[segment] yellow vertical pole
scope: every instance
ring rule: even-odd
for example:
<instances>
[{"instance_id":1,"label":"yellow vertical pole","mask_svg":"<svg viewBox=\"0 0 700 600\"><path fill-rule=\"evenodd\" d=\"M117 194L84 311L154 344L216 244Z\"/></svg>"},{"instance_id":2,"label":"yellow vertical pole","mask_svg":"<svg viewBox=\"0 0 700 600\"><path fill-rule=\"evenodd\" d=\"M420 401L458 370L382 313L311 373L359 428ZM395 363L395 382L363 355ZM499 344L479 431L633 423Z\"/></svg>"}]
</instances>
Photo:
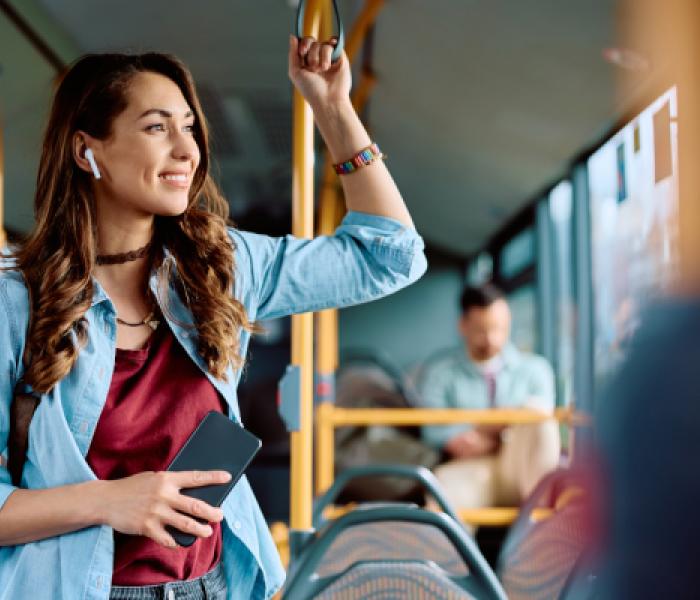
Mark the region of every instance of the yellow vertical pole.
<instances>
[{"instance_id":1,"label":"yellow vertical pole","mask_svg":"<svg viewBox=\"0 0 700 600\"><path fill-rule=\"evenodd\" d=\"M318 313L317 318L316 375L316 395L318 402L316 418L316 458L315 469L316 493L320 494L327 490L332 483L334 475L334 427L331 422L335 392L335 374L339 361L338 310L329 309ZM345 211L344 199L328 153L326 152L319 206L319 221L318 234L329 236L340 222ZM368 31L375 21L384 4L384 0L367 0L348 37L345 50L349 60L353 61ZM369 92L376 81L371 74L363 73L353 93L353 104L356 110L360 111L369 96ZM330 16L330 10L326 13Z\"/></svg>"},{"instance_id":2,"label":"yellow vertical pole","mask_svg":"<svg viewBox=\"0 0 700 600\"><path fill-rule=\"evenodd\" d=\"M325 0L321 6L320 25L319 23L318 39L321 41L327 41L333 34L333 13L329 1Z\"/></svg>"},{"instance_id":3,"label":"yellow vertical pole","mask_svg":"<svg viewBox=\"0 0 700 600\"><path fill-rule=\"evenodd\" d=\"M299 531L310 530L312 526L312 513L313 371L313 314L292 315L291 363L301 369L301 382L300 430L291 433L290 500L290 528ZM292 199L293 203L292 232L296 237L313 238L313 224L314 124L312 110L299 91L295 89L293 99L293 154ZM310 0L307 4L305 15L304 34L318 37L323 0Z\"/></svg>"},{"instance_id":4,"label":"yellow vertical pole","mask_svg":"<svg viewBox=\"0 0 700 600\"><path fill-rule=\"evenodd\" d=\"M327 404L327 399L334 397L334 374L337 367L337 353L338 349L337 328L337 310L330 309L318 312L316 318L317 335L316 342L316 361L315 392L316 400L323 404ZM335 209L339 193L336 181L328 182L325 177L320 192L318 234L323 235L328 235L332 233L339 219ZM323 426L317 412L316 427L316 492L324 475L318 471L318 455L327 456L333 449L333 430ZM319 35L321 40L326 40L332 35L333 29L332 12L328 3L324 12Z\"/></svg>"},{"instance_id":5,"label":"yellow vertical pole","mask_svg":"<svg viewBox=\"0 0 700 600\"><path fill-rule=\"evenodd\" d=\"M317 429L316 440L317 463L316 461L317 494L321 494L331 486L334 478L335 448L335 426L333 422L334 406L333 402L322 402L318 404L316 411L316 425Z\"/></svg>"},{"instance_id":6,"label":"yellow vertical pole","mask_svg":"<svg viewBox=\"0 0 700 600\"><path fill-rule=\"evenodd\" d=\"M316 478L316 493L321 494L331 485L334 474L334 428L329 423L328 416L333 410L335 394L335 373L339 363L338 309L329 309L317 313L316 380L316 397L318 401L316 415ZM336 181L324 181L321 197L319 216L319 234L324 235L331 234L342 217L344 211L342 195Z\"/></svg>"}]
</instances>

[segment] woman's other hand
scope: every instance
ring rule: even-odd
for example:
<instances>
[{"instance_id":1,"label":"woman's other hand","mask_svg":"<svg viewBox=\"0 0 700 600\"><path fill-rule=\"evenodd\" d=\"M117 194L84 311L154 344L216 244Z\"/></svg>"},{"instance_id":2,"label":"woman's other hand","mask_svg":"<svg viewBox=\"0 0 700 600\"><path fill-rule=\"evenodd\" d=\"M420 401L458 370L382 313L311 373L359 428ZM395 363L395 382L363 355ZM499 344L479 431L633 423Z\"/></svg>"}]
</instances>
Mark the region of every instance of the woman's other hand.
<instances>
[{"instance_id":1,"label":"woman's other hand","mask_svg":"<svg viewBox=\"0 0 700 600\"><path fill-rule=\"evenodd\" d=\"M350 67L346 54L343 52L336 63L331 63L331 54L338 41L334 38L326 42L318 42L312 37L306 37L301 40L292 35L290 39L289 48L288 73L291 80L313 109L334 106L342 102L348 102L352 81Z\"/></svg>"},{"instance_id":2,"label":"woman's other hand","mask_svg":"<svg viewBox=\"0 0 700 600\"><path fill-rule=\"evenodd\" d=\"M178 547L175 541L165 529L165 525L170 525L183 532L200 537L209 537L213 532L209 524L201 524L195 519L200 519L210 522L220 522L223 518L223 511L200 500L181 494L180 489L185 488L224 484L230 480L230 475L224 471L210 471L154 472L150 471L141 473L121 479L104 481L101 494L101 521L120 533L146 536L163 546L173 548Z\"/></svg>"}]
</instances>

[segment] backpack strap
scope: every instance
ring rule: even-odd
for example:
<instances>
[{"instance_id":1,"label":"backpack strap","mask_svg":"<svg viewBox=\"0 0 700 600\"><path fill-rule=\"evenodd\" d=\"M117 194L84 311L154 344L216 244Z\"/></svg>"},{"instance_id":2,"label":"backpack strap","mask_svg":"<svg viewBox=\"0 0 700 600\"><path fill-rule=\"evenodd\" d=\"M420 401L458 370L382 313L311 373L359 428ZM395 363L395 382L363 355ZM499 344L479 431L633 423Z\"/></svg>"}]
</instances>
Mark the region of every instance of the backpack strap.
<instances>
[{"instance_id":1,"label":"backpack strap","mask_svg":"<svg viewBox=\"0 0 700 600\"><path fill-rule=\"evenodd\" d=\"M12 485L20 487L22 474L27 455L29 426L42 396L34 391L21 379L15 388L14 396L10 409L10 429L8 439L8 457L7 468L11 475Z\"/></svg>"}]
</instances>

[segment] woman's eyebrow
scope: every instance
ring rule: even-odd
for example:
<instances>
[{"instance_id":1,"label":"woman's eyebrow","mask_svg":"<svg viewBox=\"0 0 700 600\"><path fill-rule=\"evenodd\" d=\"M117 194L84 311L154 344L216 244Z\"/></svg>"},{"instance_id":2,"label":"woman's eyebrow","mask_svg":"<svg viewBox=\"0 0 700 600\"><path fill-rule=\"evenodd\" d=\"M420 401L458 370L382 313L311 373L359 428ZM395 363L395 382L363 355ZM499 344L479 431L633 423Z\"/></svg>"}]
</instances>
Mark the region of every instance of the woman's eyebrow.
<instances>
[{"instance_id":1,"label":"woman's eyebrow","mask_svg":"<svg viewBox=\"0 0 700 600\"><path fill-rule=\"evenodd\" d=\"M137 118L139 120L143 118L152 114L157 114L165 118L172 118L172 113L164 109L157 108L153 108L147 110ZM187 117L193 116L193 111L189 110L186 114L185 112L184 118L189 118Z\"/></svg>"}]
</instances>

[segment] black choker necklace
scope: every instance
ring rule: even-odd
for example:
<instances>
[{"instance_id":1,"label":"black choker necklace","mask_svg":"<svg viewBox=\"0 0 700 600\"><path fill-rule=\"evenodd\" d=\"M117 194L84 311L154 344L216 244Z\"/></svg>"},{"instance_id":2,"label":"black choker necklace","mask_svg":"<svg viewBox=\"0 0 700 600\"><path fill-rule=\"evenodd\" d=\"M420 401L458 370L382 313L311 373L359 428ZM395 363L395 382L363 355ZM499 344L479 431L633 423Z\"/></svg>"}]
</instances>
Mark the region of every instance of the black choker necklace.
<instances>
[{"instance_id":1,"label":"black choker necklace","mask_svg":"<svg viewBox=\"0 0 700 600\"><path fill-rule=\"evenodd\" d=\"M136 260L146 256L151 246L151 241L148 244L136 250L124 253L109 255L98 255L96 258L96 265L109 265L120 264Z\"/></svg>"}]
</instances>

